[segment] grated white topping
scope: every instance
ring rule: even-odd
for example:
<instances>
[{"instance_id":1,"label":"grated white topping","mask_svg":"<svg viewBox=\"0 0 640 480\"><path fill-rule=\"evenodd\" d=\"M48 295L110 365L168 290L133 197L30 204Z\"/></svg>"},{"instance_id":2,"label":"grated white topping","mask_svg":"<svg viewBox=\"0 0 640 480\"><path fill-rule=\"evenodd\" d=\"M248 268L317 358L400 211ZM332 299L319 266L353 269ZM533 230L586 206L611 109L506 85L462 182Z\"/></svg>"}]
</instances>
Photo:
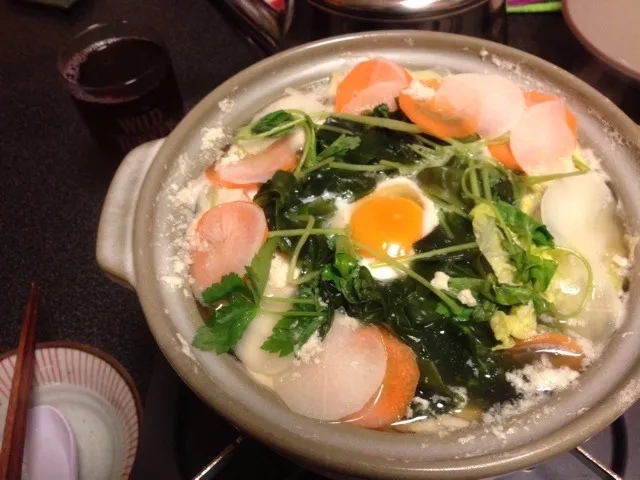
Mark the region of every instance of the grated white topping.
<instances>
[{"instance_id":1,"label":"grated white topping","mask_svg":"<svg viewBox=\"0 0 640 480\"><path fill-rule=\"evenodd\" d=\"M549 359L544 355L540 361L525 365L522 369L505 373L505 376L508 382L512 384L516 391L526 397L549 391L557 391L565 388L578 378L579 372L565 366L558 368L554 368Z\"/></svg>"},{"instance_id":2,"label":"grated white topping","mask_svg":"<svg viewBox=\"0 0 640 480\"><path fill-rule=\"evenodd\" d=\"M430 283L435 289L440 290L448 290L448 284L450 276L445 273L440 271L436 271L433 278Z\"/></svg>"},{"instance_id":3,"label":"grated white topping","mask_svg":"<svg viewBox=\"0 0 640 480\"><path fill-rule=\"evenodd\" d=\"M425 85L419 80L413 80L410 84L402 93L407 95L415 99L422 100L428 100L432 99L435 94L435 90Z\"/></svg>"},{"instance_id":4,"label":"grated white topping","mask_svg":"<svg viewBox=\"0 0 640 480\"><path fill-rule=\"evenodd\" d=\"M213 128L206 128L202 129L201 148L203 150L208 150L219 147L221 142L225 139L226 135L223 128L219 127Z\"/></svg>"},{"instance_id":5,"label":"grated white topping","mask_svg":"<svg viewBox=\"0 0 640 480\"><path fill-rule=\"evenodd\" d=\"M458 293L457 298L461 303L465 305L470 307L474 307L477 305L477 301L474 297L472 293L469 289L464 289Z\"/></svg>"},{"instance_id":6,"label":"grated white topping","mask_svg":"<svg viewBox=\"0 0 640 480\"><path fill-rule=\"evenodd\" d=\"M318 331L317 331L300 347L299 351L296 352L299 362L304 363L309 363L312 361L319 364L318 354L324 350L321 338ZM294 360L294 364L296 363Z\"/></svg>"}]
</instances>

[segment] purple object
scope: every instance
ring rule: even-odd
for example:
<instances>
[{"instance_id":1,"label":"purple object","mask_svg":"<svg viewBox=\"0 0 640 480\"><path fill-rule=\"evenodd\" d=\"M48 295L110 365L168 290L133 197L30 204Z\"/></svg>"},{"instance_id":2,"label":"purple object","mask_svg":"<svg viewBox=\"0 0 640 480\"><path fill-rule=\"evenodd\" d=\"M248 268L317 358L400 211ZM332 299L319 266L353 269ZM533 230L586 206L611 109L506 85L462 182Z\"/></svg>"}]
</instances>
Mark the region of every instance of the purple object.
<instances>
[{"instance_id":1,"label":"purple object","mask_svg":"<svg viewBox=\"0 0 640 480\"><path fill-rule=\"evenodd\" d=\"M27 430L23 463L23 477L32 480L78 480L78 473L76 455L76 443L70 425L60 411L48 405L39 405L30 409L28 415Z\"/></svg>"}]
</instances>

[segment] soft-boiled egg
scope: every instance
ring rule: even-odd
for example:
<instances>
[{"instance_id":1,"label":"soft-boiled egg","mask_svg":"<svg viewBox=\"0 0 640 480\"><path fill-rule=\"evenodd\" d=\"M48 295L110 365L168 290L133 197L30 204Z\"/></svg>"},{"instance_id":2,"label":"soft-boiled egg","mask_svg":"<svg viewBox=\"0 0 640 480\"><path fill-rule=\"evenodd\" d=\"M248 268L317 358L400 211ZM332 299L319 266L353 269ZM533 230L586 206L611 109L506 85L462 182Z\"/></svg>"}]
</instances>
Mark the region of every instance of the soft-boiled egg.
<instances>
[{"instance_id":1,"label":"soft-boiled egg","mask_svg":"<svg viewBox=\"0 0 640 480\"><path fill-rule=\"evenodd\" d=\"M331 227L338 228L349 226L351 238L373 249L381 251L394 258L404 257L413 254L413 244L433 231L438 224L438 217L435 205L423 193L419 187L413 180L401 177L380 182L372 193L353 203L340 199L335 201L336 212L330 223ZM399 272L389 266L372 266L379 261L368 252L361 250L362 259L360 263L370 270L374 278L381 280L388 280L399 276Z\"/></svg>"}]
</instances>

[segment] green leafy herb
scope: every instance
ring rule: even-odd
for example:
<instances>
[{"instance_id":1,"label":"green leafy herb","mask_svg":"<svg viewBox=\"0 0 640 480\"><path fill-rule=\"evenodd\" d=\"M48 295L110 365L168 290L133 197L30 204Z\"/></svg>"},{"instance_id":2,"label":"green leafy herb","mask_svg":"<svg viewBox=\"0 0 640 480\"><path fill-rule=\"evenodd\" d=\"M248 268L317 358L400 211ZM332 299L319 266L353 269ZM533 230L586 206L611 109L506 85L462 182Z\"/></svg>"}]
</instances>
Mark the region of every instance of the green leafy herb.
<instances>
[{"instance_id":1,"label":"green leafy herb","mask_svg":"<svg viewBox=\"0 0 640 480\"><path fill-rule=\"evenodd\" d=\"M546 314L552 313L554 309L552 304L541 295L537 293L532 296L532 301L535 311L537 315Z\"/></svg>"},{"instance_id":2,"label":"green leafy herb","mask_svg":"<svg viewBox=\"0 0 640 480\"><path fill-rule=\"evenodd\" d=\"M389 111L389 106L385 103L383 103L378 105L374 108L372 112L372 116L382 118L390 118Z\"/></svg>"},{"instance_id":3,"label":"green leafy herb","mask_svg":"<svg viewBox=\"0 0 640 480\"><path fill-rule=\"evenodd\" d=\"M250 127L250 131L255 134L259 134L271 131L284 124L291 123L295 118L292 114L284 110L276 110L276 111L269 113L262 117ZM291 130L289 129L278 132L277 136L283 135L289 132ZM292 128L296 125L293 125L289 128Z\"/></svg>"},{"instance_id":4,"label":"green leafy herb","mask_svg":"<svg viewBox=\"0 0 640 480\"><path fill-rule=\"evenodd\" d=\"M498 308L496 304L490 301L482 299L474 309L472 314L471 319L476 322L489 322L497 310Z\"/></svg>"},{"instance_id":5,"label":"green leafy herb","mask_svg":"<svg viewBox=\"0 0 640 480\"><path fill-rule=\"evenodd\" d=\"M252 292L240 277L237 274L233 273L223 277L219 283L212 285L203 292L203 302L209 305L212 305L228 296L232 293L237 293L241 292L248 298L253 298Z\"/></svg>"},{"instance_id":6,"label":"green leafy herb","mask_svg":"<svg viewBox=\"0 0 640 480\"><path fill-rule=\"evenodd\" d=\"M506 284L499 284L494 275L489 275L486 279L466 278L462 277L452 278L449 281L449 291L455 294L465 289L469 289L476 297L481 296L490 301L498 305L507 306L527 304L531 300L533 293L532 287Z\"/></svg>"},{"instance_id":7,"label":"green leafy herb","mask_svg":"<svg viewBox=\"0 0 640 480\"><path fill-rule=\"evenodd\" d=\"M329 310L320 306L318 299L317 286L305 286L301 287L295 300L312 301L308 303L298 304L277 322L270 336L260 347L264 350L284 356L298 352L314 333L320 329L325 334L329 324ZM318 315L301 315L310 312L319 312Z\"/></svg>"},{"instance_id":8,"label":"green leafy herb","mask_svg":"<svg viewBox=\"0 0 640 480\"><path fill-rule=\"evenodd\" d=\"M557 264L554 260L542 258L536 255L527 252L512 240L505 236L502 241L502 245L508 253L511 261L516 269L515 280L522 283L532 283L536 290L541 292L545 292L554 275L557 268Z\"/></svg>"},{"instance_id":9,"label":"green leafy herb","mask_svg":"<svg viewBox=\"0 0 640 480\"><path fill-rule=\"evenodd\" d=\"M226 353L235 346L242 336L244 332L257 313L257 308L253 302L243 299L234 299L213 313L205 325L198 330L192 344L202 350L214 350L219 354Z\"/></svg>"},{"instance_id":10,"label":"green leafy herb","mask_svg":"<svg viewBox=\"0 0 640 480\"><path fill-rule=\"evenodd\" d=\"M506 225L523 239L524 245L530 245L532 241L536 246L554 247L553 237L545 226L537 221L533 218L512 205L498 200L494 205L497 211Z\"/></svg>"},{"instance_id":11,"label":"green leafy herb","mask_svg":"<svg viewBox=\"0 0 640 480\"><path fill-rule=\"evenodd\" d=\"M343 157L345 153L356 148L360 145L360 138L356 136L349 136L342 134L333 142L323 150L316 156L316 163L330 158L338 159Z\"/></svg>"},{"instance_id":12,"label":"green leafy herb","mask_svg":"<svg viewBox=\"0 0 640 480\"><path fill-rule=\"evenodd\" d=\"M203 350L215 350L217 354L225 353L234 348L248 326L258 312L260 303L268 278L272 257L278 243L278 239L268 239L246 269L250 284L249 286L235 273L224 276L221 281L205 290L203 294L203 300L206 304L214 306L215 309L204 326L197 331L193 341L194 346Z\"/></svg>"},{"instance_id":13,"label":"green leafy herb","mask_svg":"<svg viewBox=\"0 0 640 480\"><path fill-rule=\"evenodd\" d=\"M254 257L249 267L246 268L247 274L253 288L254 294L254 298L257 303L264 292L268 279L272 259L278 245L278 239L273 238L269 238Z\"/></svg>"}]
</instances>

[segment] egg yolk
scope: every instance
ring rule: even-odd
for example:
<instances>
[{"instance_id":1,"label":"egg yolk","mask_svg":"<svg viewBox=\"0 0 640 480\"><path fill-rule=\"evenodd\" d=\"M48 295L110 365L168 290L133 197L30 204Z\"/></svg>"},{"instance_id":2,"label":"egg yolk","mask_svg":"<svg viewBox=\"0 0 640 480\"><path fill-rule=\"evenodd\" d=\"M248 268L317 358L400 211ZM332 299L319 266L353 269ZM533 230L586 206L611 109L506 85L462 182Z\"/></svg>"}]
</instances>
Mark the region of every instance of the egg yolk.
<instances>
[{"instance_id":1,"label":"egg yolk","mask_svg":"<svg viewBox=\"0 0 640 480\"><path fill-rule=\"evenodd\" d=\"M421 205L407 198L395 195L387 196L371 196L363 200L355 207L350 220L351 234L352 238L374 249L380 250L393 257L401 257L413 253L412 245L422 237L423 227L423 209ZM364 256L371 257L371 253L360 251Z\"/></svg>"}]
</instances>

